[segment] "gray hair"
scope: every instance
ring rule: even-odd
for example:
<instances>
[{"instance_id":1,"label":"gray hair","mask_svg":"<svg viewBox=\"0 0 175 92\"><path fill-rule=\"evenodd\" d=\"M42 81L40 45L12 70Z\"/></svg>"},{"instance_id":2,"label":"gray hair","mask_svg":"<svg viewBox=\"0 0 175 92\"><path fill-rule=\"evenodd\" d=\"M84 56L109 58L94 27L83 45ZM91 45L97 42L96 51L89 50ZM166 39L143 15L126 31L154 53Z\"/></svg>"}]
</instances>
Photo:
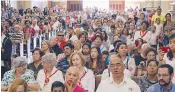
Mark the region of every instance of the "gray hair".
<instances>
[{"instance_id":1,"label":"gray hair","mask_svg":"<svg viewBox=\"0 0 175 92\"><path fill-rule=\"evenodd\" d=\"M12 68L15 69L15 68L23 66L27 64L27 61L26 57L22 57L21 56L17 57L13 60L12 64Z\"/></svg>"},{"instance_id":2,"label":"gray hair","mask_svg":"<svg viewBox=\"0 0 175 92\"><path fill-rule=\"evenodd\" d=\"M45 54L43 57L42 55L41 61L44 62L50 63L54 66L55 66L57 61L56 56L54 53L49 53Z\"/></svg>"}]
</instances>

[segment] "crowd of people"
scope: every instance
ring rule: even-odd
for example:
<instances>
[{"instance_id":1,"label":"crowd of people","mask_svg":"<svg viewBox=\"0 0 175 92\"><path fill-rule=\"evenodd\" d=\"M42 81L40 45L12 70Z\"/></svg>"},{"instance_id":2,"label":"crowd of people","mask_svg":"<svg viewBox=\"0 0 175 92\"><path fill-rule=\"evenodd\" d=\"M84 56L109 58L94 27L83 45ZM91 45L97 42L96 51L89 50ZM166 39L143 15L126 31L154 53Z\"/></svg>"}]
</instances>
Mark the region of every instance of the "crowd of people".
<instances>
[{"instance_id":1,"label":"crowd of people","mask_svg":"<svg viewBox=\"0 0 175 92\"><path fill-rule=\"evenodd\" d=\"M171 20L171 14L168 13L164 16L161 12L162 10L160 6L155 10L153 9L149 14L145 8L137 12L133 10L133 16L131 16L126 12L114 12L100 11L97 9L89 8L82 11L77 11L69 12L63 9L49 8L45 7L43 11L37 7L29 8L25 10L22 7L18 10L12 7L5 10L1 9L1 70L1 91L16 92L117 92L175 92L175 86L175 26ZM27 42L31 40L32 58L33 62L28 64L26 57L20 55L20 43L23 43L24 47L24 55L27 54ZM42 39L40 49L38 38L36 42L37 46L35 49L33 39L41 35L45 36ZM50 37L48 32L52 32L56 32L56 37Z\"/></svg>"}]
</instances>

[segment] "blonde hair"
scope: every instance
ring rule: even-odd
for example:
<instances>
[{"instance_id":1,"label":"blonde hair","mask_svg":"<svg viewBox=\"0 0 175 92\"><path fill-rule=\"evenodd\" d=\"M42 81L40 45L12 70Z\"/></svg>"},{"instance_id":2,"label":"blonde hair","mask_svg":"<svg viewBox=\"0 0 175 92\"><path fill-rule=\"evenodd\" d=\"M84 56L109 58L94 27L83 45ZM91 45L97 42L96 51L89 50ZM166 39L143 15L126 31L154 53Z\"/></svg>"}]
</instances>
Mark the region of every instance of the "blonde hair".
<instances>
[{"instance_id":1,"label":"blonde hair","mask_svg":"<svg viewBox=\"0 0 175 92\"><path fill-rule=\"evenodd\" d=\"M83 67L85 64L86 63L82 53L78 52L73 52L70 57L70 66L72 66L73 65L72 60L73 56L77 54L78 56L79 54L81 61Z\"/></svg>"},{"instance_id":2,"label":"blonde hair","mask_svg":"<svg viewBox=\"0 0 175 92\"><path fill-rule=\"evenodd\" d=\"M25 80L21 79L15 79L12 83L9 89L9 92L15 92L15 90L18 86L23 85L24 87L24 92L27 92L28 88L27 87L27 82Z\"/></svg>"}]
</instances>

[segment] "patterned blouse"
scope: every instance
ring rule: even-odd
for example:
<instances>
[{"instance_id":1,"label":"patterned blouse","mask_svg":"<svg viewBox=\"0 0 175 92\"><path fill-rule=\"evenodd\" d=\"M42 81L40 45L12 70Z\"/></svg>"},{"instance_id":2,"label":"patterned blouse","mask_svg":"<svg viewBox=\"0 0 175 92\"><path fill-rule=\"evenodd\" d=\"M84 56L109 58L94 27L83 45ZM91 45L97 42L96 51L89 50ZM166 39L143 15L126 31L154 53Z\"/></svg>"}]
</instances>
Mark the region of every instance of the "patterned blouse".
<instances>
[{"instance_id":1,"label":"patterned blouse","mask_svg":"<svg viewBox=\"0 0 175 92\"><path fill-rule=\"evenodd\" d=\"M8 86L16 79L15 76L15 70L10 70L5 73L1 83L1 86ZM34 72L32 70L26 69L26 72L23 74L22 74L20 78L23 79L28 83L36 83L36 81L34 77Z\"/></svg>"}]
</instances>

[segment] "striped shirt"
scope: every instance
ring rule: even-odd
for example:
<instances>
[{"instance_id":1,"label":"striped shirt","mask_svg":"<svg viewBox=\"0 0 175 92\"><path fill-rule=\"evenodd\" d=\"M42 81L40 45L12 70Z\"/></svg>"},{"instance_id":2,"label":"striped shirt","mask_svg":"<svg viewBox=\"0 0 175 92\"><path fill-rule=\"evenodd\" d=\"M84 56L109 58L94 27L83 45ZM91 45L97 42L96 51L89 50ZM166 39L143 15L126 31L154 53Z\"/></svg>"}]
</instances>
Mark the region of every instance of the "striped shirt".
<instances>
[{"instance_id":1,"label":"striped shirt","mask_svg":"<svg viewBox=\"0 0 175 92\"><path fill-rule=\"evenodd\" d=\"M22 32L18 32L20 33L12 33L10 36L10 37L13 43L15 40L15 43L19 43L22 42L22 41L24 37Z\"/></svg>"}]
</instances>

